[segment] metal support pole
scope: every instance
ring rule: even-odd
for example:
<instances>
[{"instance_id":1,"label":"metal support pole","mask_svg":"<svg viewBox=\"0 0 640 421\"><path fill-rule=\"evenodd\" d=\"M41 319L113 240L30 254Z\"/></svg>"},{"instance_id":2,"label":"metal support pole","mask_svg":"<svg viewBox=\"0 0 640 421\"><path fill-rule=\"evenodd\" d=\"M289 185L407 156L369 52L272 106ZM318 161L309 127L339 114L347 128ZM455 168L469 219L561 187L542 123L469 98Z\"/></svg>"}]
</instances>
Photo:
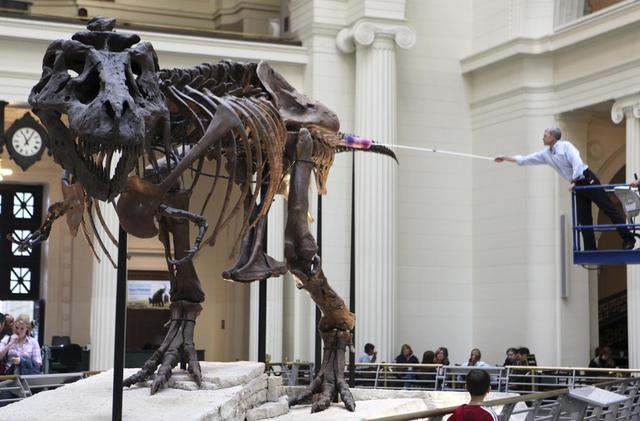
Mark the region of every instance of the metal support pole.
<instances>
[{"instance_id":1,"label":"metal support pole","mask_svg":"<svg viewBox=\"0 0 640 421\"><path fill-rule=\"evenodd\" d=\"M266 362L266 347L267 325L266 321L267 315L267 283L268 277L259 281L258 324L258 362ZM266 220L263 235L263 252L267 253L268 223ZM265 193L263 189L261 192L261 201L263 201Z\"/></svg>"},{"instance_id":2,"label":"metal support pole","mask_svg":"<svg viewBox=\"0 0 640 421\"><path fill-rule=\"evenodd\" d=\"M116 302L115 337L114 346L113 394L112 421L122 421L123 375L125 347L126 323L127 273L127 234L121 226L119 230L117 281Z\"/></svg>"},{"instance_id":3,"label":"metal support pole","mask_svg":"<svg viewBox=\"0 0 640 421\"><path fill-rule=\"evenodd\" d=\"M352 152L352 181L351 185L352 189L351 198L351 224L350 235L351 239L350 250L350 280L349 289L350 293L349 306L350 311L355 314L356 312L356 292L355 253L355 182L355 152ZM349 373L349 387L355 387L355 351L354 346L350 346ZM355 343L355 327L352 333L354 341Z\"/></svg>"},{"instance_id":4,"label":"metal support pole","mask_svg":"<svg viewBox=\"0 0 640 421\"><path fill-rule=\"evenodd\" d=\"M321 368L322 354L322 342L318 328L322 314L319 307L316 304L315 319L316 325L315 336L315 352L314 356L315 368L315 373L317 374ZM318 255L322 258L322 198L321 194L318 194L317 203L317 225L316 240L318 251Z\"/></svg>"},{"instance_id":5,"label":"metal support pole","mask_svg":"<svg viewBox=\"0 0 640 421\"><path fill-rule=\"evenodd\" d=\"M6 140L4 140L4 134L5 130L4 123L5 109L8 102L1 100L0 101L0 153L4 152L3 151L3 145Z\"/></svg>"},{"instance_id":6,"label":"metal support pole","mask_svg":"<svg viewBox=\"0 0 640 421\"><path fill-rule=\"evenodd\" d=\"M263 279L259 281L259 298L258 321L258 361L265 362L266 358L266 335L267 299L267 279Z\"/></svg>"}]
</instances>

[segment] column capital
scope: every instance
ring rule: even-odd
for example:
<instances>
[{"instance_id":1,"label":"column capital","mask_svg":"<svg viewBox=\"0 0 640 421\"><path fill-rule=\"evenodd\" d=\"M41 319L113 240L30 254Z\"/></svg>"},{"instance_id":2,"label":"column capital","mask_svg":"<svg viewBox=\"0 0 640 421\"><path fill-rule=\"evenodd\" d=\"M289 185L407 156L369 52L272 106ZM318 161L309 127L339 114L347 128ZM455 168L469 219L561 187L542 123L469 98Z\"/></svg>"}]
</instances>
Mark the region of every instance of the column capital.
<instances>
[{"instance_id":1,"label":"column capital","mask_svg":"<svg viewBox=\"0 0 640 421\"><path fill-rule=\"evenodd\" d=\"M611 118L613 122L617 124L621 122L625 117L630 118L634 117L636 118L640 118L640 94L633 94L626 96L622 97L616 100L613 105L611 111Z\"/></svg>"},{"instance_id":2,"label":"column capital","mask_svg":"<svg viewBox=\"0 0 640 421\"><path fill-rule=\"evenodd\" d=\"M345 53L354 53L357 45L366 46L373 44L377 37L393 39L398 46L405 49L411 48L416 43L416 35L414 30L408 25L401 23L384 23L362 19L350 27L341 29L338 34L336 40L339 50Z\"/></svg>"}]
</instances>

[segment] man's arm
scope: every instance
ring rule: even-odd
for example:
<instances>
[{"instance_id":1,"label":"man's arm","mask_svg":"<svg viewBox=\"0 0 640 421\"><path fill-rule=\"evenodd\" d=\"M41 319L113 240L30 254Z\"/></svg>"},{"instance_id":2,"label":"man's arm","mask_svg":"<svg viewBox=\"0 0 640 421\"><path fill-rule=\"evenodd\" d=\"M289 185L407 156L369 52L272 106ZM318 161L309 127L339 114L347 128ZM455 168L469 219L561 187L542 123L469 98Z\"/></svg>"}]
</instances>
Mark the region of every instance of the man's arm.
<instances>
[{"instance_id":1,"label":"man's arm","mask_svg":"<svg viewBox=\"0 0 640 421\"><path fill-rule=\"evenodd\" d=\"M493 159L495 162L500 163L506 161L515 163L520 166L525 165L541 165L547 163L544 158L545 149L526 156L519 155L511 156L499 156Z\"/></svg>"}]
</instances>

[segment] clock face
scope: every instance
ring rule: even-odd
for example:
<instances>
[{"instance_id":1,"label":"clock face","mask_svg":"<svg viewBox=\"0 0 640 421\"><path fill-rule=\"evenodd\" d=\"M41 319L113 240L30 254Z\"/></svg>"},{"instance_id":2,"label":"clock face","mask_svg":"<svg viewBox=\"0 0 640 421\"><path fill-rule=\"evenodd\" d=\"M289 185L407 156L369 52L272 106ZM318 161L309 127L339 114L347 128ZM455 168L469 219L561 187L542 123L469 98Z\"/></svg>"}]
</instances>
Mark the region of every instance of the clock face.
<instances>
[{"instance_id":1,"label":"clock face","mask_svg":"<svg viewBox=\"0 0 640 421\"><path fill-rule=\"evenodd\" d=\"M13 148L16 152L23 156L28 157L36 155L43 147L43 140L39 133L31 127L22 127L13 134L11 141Z\"/></svg>"}]
</instances>

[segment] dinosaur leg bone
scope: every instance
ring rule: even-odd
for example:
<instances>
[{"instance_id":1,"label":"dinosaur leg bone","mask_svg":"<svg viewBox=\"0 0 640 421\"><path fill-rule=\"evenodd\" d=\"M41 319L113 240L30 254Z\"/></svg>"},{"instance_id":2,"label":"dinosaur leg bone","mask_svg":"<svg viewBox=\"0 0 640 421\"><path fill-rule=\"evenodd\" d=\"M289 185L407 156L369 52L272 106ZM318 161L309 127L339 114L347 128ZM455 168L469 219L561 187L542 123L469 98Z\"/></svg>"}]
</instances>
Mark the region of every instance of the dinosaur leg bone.
<instances>
[{"instance_id":1,"label":"dinosaur leg bone","mask_svg":"<svg viewBox=\"0 0 640 421\"><path fill-rule=\"evenodd\" d=\"M312 406L312 412L319 412L328 408L335 395L339 393L347 409L351 411L355 411L355 402L344 378L345 350L352 342L352 332L355 325L355 315L349 311L343 300L332 289L322 271L320 259L317 255L317 245L309 230L307 219L308 205L308 187L312 168L311 155L313 146L311 137L306 129L301 129L296 147L296 162L292 170L288 206L288 218L285 233L285 253L289 269L296 279L300 288L307 290L313 300L319 307L323 315L318 326L324 345L323 363L317 376L299 398L291 401L290 407L307 399L316 393L320 393L319 398Z\"/></svg>"},{"instance_id":2,"label":"dinosaur leg bone","mask_svg":"<svg viewBox=\"0 0 640 421\"><path fill-rule=\"evenodd\" d=\"M180 354L188 361L190 374L199 385L201 378L201 372L199 363L196 357L193 339L195 320L202 309L200 303L204 301L204 294L192 260L176 266L168 263L171 282L170 298L171 302L171 317L169 329L162 345L144 365L142 369L137 373L125 380L125 385L129 386L153 376L154 372L158 366L151 388L152 395L171 377L171 370L180 360ZM166 195L166 203L159 206L165 211L158 216L159 227L159 237L165 248L165 254L169 259L171 255L171 238L173 241L173 255L176 260L182 260L189 252L188 248L190 243L189 229L191 217L184 213L189 208L190 190L178 190L170 192ZM201 232L200 237L205 234Z\"/></svg>"},{"instance_id":3,"label":"dinosaur leg bone","mask_svg":"<svg viewBox=\"0 0 640 421\"><path fill-rule=\"evenodd\" d=\"M259 219L255 226L249 228L243 235L240 245L240 251L236 260L232 267L223 271L223 278L241 282L250 282L271 277L276 277L285 274L288 270L285 263L277 261L263 251L264 233L267 223L267 218L258 216L261 210L262 205L253 207L252 218L258 217ZM245 203L245 208L246 212L250 208L249 203Z\"/></svg>"},{"instance_id":4,"label":"dinosaur leg bone","mask_svg":"<svg viewBox=\"0 0 640 421\"><path fill-rule=\"evenodd\" d=\"M310 175L313 168L312 156L313 148L313 141L307 129L302 129L299 134L296 150L295 162L289 183L288 216L285 232L285 258L300 256L310 261L317 253L318 249L314 238L309 230L308 221L308 190Z\"/></svg>"}]
</instances>

